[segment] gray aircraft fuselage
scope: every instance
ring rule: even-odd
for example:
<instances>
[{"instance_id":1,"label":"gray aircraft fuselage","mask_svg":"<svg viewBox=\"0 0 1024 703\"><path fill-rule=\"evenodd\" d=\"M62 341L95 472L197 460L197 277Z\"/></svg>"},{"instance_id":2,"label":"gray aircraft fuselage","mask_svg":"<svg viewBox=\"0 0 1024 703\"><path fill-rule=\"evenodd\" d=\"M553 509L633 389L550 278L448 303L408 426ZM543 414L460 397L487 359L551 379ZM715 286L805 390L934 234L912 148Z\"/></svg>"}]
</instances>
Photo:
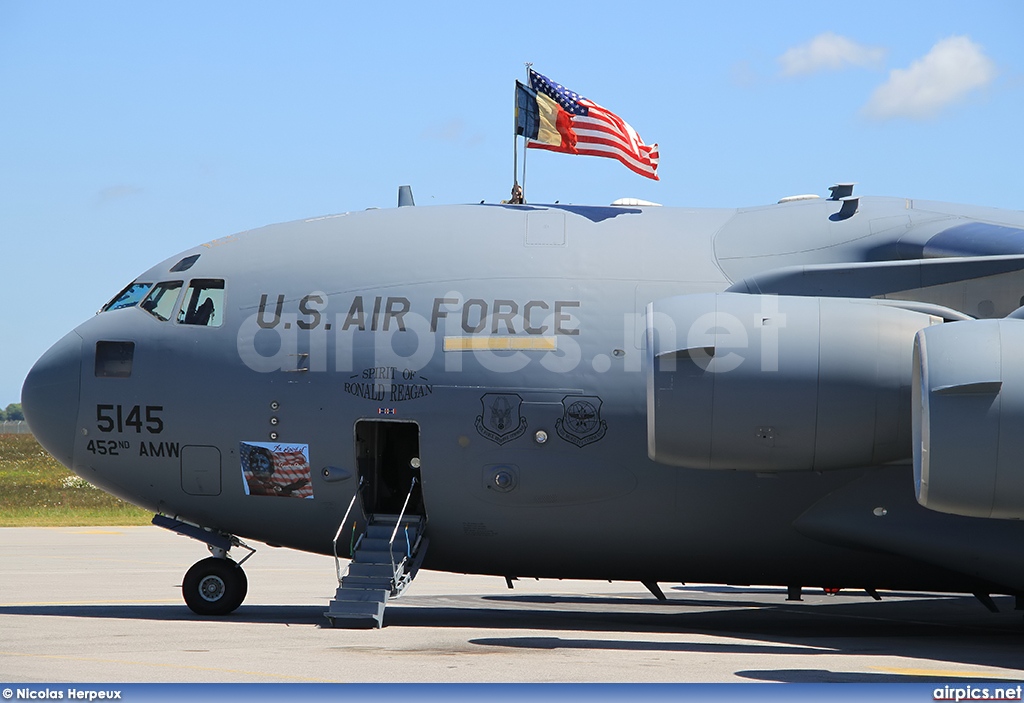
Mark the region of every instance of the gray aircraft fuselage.
<instances>
[{"instance_id":1,"label":"gray aircraft fuselage","mask_svg":"<svg viewBox=\"0 0 1024 703\"><path fill-rule=\"evenodd\" d=\"M915 499L911 366L916 332L967 318L1003 318L1021 306L1024 293L1024 213L890 198L802 200L746 209L477 205L371 210L274 225L212 241L167 259L135 279L147 300L114 305L77 327L42 357L26 380L22 402L32 427L47 450L85 479L139 506L225 534L326 554L362 476L365 487L338 540L344 556L369 512L398 510L411 475L420 479L418 511L426 516L426 569L511 576L760 584L1005 593L1024 593L1024 528L1019 521L955 515L923 508ZM846 401L864 389L845 369L864 363L892 380L865 401ZM815 343L827 326L848 341ZM258 464L269 456L276 468L274 484ZM691 397L688 383L719 384ZM693 317L703 306L731 317ZM745 315L752 295L763 315ZM197 323L206 297L215 311ZM663 371L669 358L690 371Z\"/></svg>"}]
</instances>

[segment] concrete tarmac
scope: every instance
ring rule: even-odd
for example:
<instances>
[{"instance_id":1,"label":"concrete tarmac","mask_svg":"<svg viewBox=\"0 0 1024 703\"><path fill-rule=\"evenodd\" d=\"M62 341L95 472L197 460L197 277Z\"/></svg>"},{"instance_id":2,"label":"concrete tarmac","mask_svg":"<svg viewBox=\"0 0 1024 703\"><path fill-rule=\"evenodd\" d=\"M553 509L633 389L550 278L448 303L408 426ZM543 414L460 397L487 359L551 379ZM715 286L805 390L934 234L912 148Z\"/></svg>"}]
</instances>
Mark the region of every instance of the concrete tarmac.
<instances>
[{"instance_id":1,"label":"concrete tarmac","mask_svg":"<svg viewBox=\"0 0 1024 703\"><path fill-rule=\"evenodd\" d=\"M802 602L787 602L785 588L660 584L669 600L659 602L639 583L541 580L522 580L510 591L502 578L421 572L404 596L390 604L381 630L329 629L322 615L337 586L334 559L264 546L245 564L250 594L236 613L220 619L192 615L181 599L180 582L189 565L209 555L204 545L155 527L80 528L0 528L0 680L13 683L168 682L910 682L1021 681L1024 677L1024 619L1010 598L995 598L1003 612L991 614L970 596L883 593L880 603L857 591L831 597L808 590Z\"/></svg>"}]
</instances>

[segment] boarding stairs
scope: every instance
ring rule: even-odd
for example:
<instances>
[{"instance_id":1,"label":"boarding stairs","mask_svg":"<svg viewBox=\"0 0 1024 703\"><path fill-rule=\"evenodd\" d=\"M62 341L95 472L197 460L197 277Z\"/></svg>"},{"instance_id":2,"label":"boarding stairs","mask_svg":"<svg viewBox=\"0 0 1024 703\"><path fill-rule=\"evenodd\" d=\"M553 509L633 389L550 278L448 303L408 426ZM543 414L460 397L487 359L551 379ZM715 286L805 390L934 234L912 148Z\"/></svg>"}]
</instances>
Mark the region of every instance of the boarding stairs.
<instances>
[{"instance_id":1,"label":"boarding stairs","mask_svg":"<svg viewBox=\"0 0 1024 703\"><path fill-rule=\"evenodd\" d=\"M424 535L425 517L421 515L406 515L404 506L400 514L374 514L369 516L364 531L357 537L351 550L351 559L346 572L342 576L337 554L337 537L343 530L348 518L348 512L335 538L335 553L340 583L325 615L333 628L381 628L386 605L390 599L400 596L416 576L426 551L428 540Z\"/></svg>"}]
</instances>

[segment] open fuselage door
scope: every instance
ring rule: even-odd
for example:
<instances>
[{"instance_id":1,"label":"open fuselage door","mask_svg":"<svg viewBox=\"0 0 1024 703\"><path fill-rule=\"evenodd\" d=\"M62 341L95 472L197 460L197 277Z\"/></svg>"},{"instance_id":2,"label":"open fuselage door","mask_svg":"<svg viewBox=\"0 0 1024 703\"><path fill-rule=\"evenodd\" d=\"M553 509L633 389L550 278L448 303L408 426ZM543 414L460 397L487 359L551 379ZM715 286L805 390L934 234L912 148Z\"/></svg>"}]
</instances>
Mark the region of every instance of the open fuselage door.
<instances>
[{"instance_id":1,"label":"open fuselage door","mask_svg":"<svg viewBox=\"0 0 1024 703\"><path fill-rule=\"evenodd\" d=\"M361 480L360 499L364 512L367 516L380 515L400 515L404 511L407 515L424 516L419 469L419 423L404 421L381 421L361 420L355 424L355 439L358 473Z\"/></svg>"},{"instance_id":2,"label":"open fuselage door","mask_svg":"<svg viewBox=\"0 0 1024 703\"><path fill-rule=\"evenodd\" d=\"M426 519L421 489L419 447L419 424L407 421L359 420L355 426L356 461L360 480L359 499L367 519L364 532L356 538L352 559L326 614L332 625L381 627L387 600L400 595L416 575L426 550L427 540L423 535Z\"/></svg>"}]
</instances>

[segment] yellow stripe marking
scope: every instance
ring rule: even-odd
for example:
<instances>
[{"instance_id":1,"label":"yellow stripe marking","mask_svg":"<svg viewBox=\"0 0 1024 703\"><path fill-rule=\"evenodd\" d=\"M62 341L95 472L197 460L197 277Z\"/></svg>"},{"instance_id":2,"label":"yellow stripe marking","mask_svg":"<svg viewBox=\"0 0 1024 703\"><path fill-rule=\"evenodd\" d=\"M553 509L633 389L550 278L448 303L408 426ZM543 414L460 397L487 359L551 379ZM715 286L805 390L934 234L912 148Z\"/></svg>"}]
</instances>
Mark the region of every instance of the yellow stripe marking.
<instances>
[{"instance_id":1,"label":"yellow stripe marking","mask_svg":"<svg viewBox=\"0 0 1024 703\"><path fill-rule=\"evenodd\" d=\"M899 674L926 677L986 678L987 679L1018 680L1012 673L994 673L990 671L969 671L938 669L923 669L890 667L872 666L871 669Z\"/></svg>"},{"instance_id":2,"label":"yellow stripe marking","mask_svg":"<svg viewBox=\"0 0 1024 703\"><path fill-rule=\"evenodd\" d=\"M485 350L496 351L557 351L557 338L553 336L505 336L445 336L444 341L444 351L481 351Z\"/></svg>"}]
</instances>

